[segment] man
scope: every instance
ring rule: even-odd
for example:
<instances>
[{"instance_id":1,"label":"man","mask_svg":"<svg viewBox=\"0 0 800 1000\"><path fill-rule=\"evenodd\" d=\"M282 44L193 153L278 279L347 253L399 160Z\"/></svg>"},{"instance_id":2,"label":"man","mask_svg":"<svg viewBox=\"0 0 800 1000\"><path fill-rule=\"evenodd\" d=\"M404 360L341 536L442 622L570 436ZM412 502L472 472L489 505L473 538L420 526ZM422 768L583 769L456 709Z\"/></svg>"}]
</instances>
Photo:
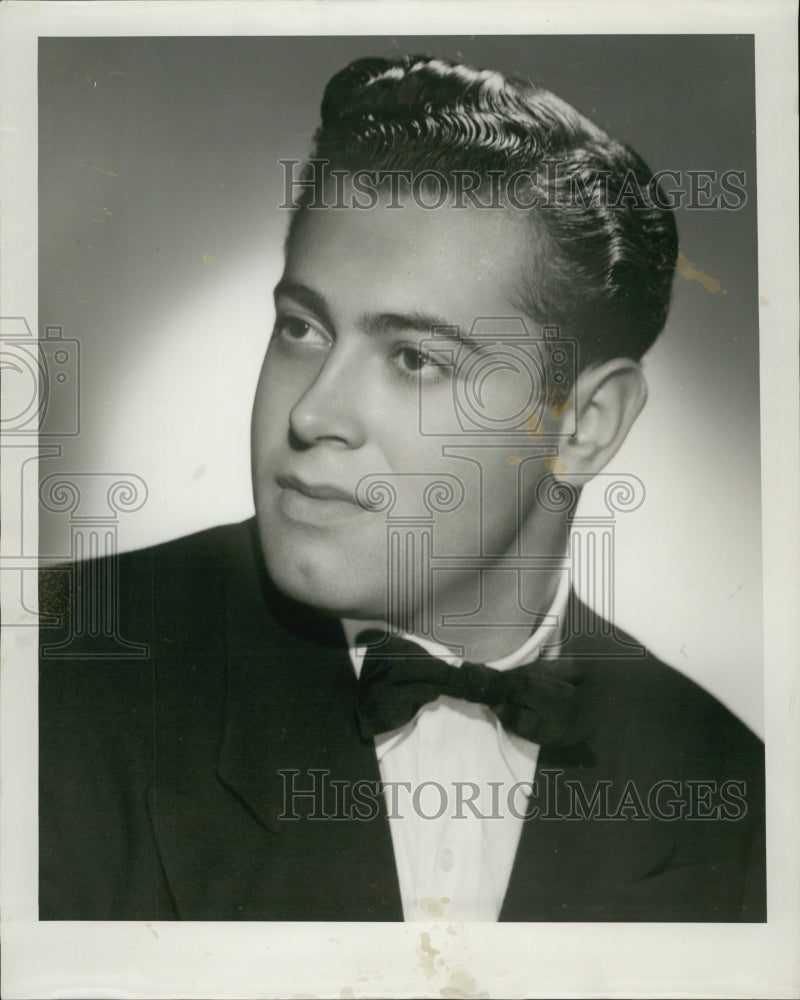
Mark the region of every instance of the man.
<instances>
[{"instance_id":1,"label":"man","mask_svg":"<svg viewBox=\"0 0 800 1000\"><path fill-rule=\"evenodd\" d=\"M763 765L761 743L711 697L593 615L570 594L568 544L575 499L618 450L647 398L639 360L665 324L677 248L674 220L643 162L557 98L539 88L436 59L358 60L329 81L313 157L300 177L288 163L287 199L293 206L283 277L275 289L276 323L262 371L253 416L254 523L225 527L106 563L43 575L42 606L60 618L62 631L42 629L40 794L40 916L45 919L580 920L764 920ZM119 634L151 648L145 665L92 654L62 657L77 620L113 589L117 578Z\"/></svg>"}]
</instances>

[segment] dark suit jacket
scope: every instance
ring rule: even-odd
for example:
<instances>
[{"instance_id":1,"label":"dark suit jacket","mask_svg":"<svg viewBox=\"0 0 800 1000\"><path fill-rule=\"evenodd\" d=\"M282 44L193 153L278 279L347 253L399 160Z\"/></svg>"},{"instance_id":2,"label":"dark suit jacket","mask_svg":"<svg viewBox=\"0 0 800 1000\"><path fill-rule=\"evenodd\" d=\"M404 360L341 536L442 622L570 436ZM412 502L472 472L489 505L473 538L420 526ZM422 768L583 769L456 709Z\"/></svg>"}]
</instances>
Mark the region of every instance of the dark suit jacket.
<instances>
[{"instance_id":1,"label":"dark suit jacket","mask_svg":"<svg viewBox=\"0 0 800 1000\"><path fill-rule=\"evenodd\" d=\"M118 636L150 647L145 658L119 658L119 643L96 616L97 587L112 593L113 569L108 560L88 570L44 570L40 583L41 611L60 619L61 627L41 628L40 713L40 919L403 920L389 828L381 805L374 819L355 819L346 804L302 798L285 805L286 769L298 788L331 780L380 782L373 743L360 739L353 711L355 679L339 626L281 598L265 577L251 521L119 557ZM538 816L526 820L500 919L514 921L615 920L759 921L765 919L762 745L752 733L698 686L653 658L619 661L607 638L582 639L585 674L579 691L594 732L586 742L569 748L542 747L537 773ZM598 788L609 803L590 801ZM576 782L589 806L580 809Z\"/></svg>"}]
</instances>

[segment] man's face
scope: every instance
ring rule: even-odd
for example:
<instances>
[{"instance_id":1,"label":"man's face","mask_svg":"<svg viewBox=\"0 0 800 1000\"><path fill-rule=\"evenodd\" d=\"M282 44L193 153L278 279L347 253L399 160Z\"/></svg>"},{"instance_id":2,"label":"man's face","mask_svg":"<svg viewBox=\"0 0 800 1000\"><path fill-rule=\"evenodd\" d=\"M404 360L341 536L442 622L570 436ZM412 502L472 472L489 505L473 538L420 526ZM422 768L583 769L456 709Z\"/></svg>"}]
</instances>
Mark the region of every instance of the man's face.
<instances>
[{"instance_id":1,"label":"man's face","mask_svg":"<svg viewBox=\"0 0 800 1000\"><path fill-rule=\"evenodd\" d=\"M276 290L276 324L259 380L253 419L253 479L259 531L268 568L277 585L295 598L347 618L386 619L387 576L411 570L405 550L387 554L387 511L365 509L356 502L356 488L367 477L384 477L398 494L392 517L428 515L422 496L426 483L443 477L456 490L455 510L435 513L432 554L453 564L436 579L444 608L474 608L480 598L476 558L515 553L522 528L528 538L543 531L534 499L535 484L547 470L543 457L525 461L525 475L517 469L526 454L495 440L495 446L467 449L457 457L458 438L422 433L427 426L454 429L454 387L470 365L448 366L460 346L456 335L437 339L442 349L420 354L420 343L431 338L431 326L456 327L467 337L479 317L520 317L515 297L530 249L531 231L523 218L473 208L425 210L407 202L401 210L328 209L308 211L298 220L288 249L284 275ZM506 366L471 365L471 372L485 372L470 389L488 420L525 408L527 382ZM479 359L492 346L461 347L461 359ZM540 554L556 548L555 538L536 538ZM430 599L416 594L411 603Z\"/></svg>"}]
</instances>

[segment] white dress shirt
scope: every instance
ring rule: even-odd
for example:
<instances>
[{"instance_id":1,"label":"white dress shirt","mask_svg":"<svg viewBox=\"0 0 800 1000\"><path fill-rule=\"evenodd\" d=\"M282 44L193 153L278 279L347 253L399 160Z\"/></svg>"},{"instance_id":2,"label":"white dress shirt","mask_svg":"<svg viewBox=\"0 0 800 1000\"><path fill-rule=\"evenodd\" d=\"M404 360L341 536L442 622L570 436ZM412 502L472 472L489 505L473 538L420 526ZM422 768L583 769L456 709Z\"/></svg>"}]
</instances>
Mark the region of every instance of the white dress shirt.
<instances>
[{"instance_id":1,"label":"white dress shirt","mask_svg":"<svg viewBox=\"0 0 800 1000\"><path fill-rule=\"evenodd\" d=\"M422 708L408 724L374 738L387 807L405 921L428 920L442 917L462 921L497 921L507 890L538 755L538 745L505 730L489 707L442 695ZM502 671L537 660L542 645L554 641L559 625L539 627L517 651L488 665ZM345 620L343 625L356 675L360 676L366 647L355 645L355 637L365 628L387 629L383 623ZM402 635L453 666L464 663L445 646L411 635ZM550 613L560 624L569 594L568 573L564 573Z\"/></svg>"}]
</instances>

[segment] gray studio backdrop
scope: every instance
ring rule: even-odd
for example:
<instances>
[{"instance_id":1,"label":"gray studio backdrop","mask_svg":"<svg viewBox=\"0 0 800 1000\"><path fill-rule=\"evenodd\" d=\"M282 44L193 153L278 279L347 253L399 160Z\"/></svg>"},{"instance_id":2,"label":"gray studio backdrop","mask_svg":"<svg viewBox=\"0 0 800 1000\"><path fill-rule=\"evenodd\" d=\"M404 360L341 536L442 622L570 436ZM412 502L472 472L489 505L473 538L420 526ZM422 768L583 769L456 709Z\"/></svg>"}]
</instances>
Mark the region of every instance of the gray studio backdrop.
<instances>
[{"instance_id":1,"label":"gray studio backdrop","mask_svg":"<svg viewBox=\"0 0 800 1000\"><path fill-rule=\"evenodd\" d=\"M668 326L645 362L651 397L639 423L613 465L613 471L637 475L647 489L645 502L616 523L615 575L617 620L660 655L708 687L760 732L762 728L758 317L753 44L749 36L514 37L45 38L39 49L40 332L49 326L79 345L79 433L61 439L61 455L41 460L39 476L82 473L83 511L104 506L109 473L146 483L146 503L117 517L119 547L131 549L251 514L248 443L250 404L272 321L271 288L279 275L286 220L280 159L306 156L324 84L335 71L357 56L413 51L453 57L528 77L556 92L642 154L653 170L744 171L747 203L735 211L681 209L678 218L683 264ZM45 558L69 556L72 511L42 511L39 550ZM53 401L48 421L66 421L77 401L67 393ZM600 491L586 495L583 510L602 509Z\"/></svg>"}]
</instances>

